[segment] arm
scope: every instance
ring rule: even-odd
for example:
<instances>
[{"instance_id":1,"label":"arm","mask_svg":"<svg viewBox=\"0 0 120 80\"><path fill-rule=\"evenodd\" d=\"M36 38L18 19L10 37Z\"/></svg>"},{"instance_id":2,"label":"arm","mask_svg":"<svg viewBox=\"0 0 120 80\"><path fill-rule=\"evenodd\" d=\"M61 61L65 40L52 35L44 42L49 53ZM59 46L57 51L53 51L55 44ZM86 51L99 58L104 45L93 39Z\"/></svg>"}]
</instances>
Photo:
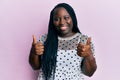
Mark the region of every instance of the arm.
<instances>
[{"instance_id":1,"label":"arm","mask_svg":"<svg viewBox=\"0 0 120 80\"><path fill-rule=\"evenodd\" d=\"M97 68L97 67L96 63L95 58L94 58L92 53L89 54L92 54L88 56L83 59L82 63L81 68L84 74L90 77L93 75Z\"/></svg>"},{"instance_id":2,"label":"arm","mask_svg":"<svg viewBox=\"0 0 120 80\"><path fill-rule=\"evenodd\" d=\"M82 71L85 75L89 76L89 77L93 75L97 68L96 62L94 57L93 54L91 47L91 38L89 37L86 44L79 43L78 46L77 52L80 57L83 57L83 62L82 60L81 67Z\"/></svg>"},{"instance_id":3,"label":"arm","mask_svg":"<svg viewBox=\"0 0 120 80\"><path fill-rule=\"evenodd\" d=\"M33 36L33 41L32 46L29 57L29 62L32 68L35 70L39 69L41 65L41 55L42 55L44 51L44 47L42 43L41 42L37 42L36 38L37 37Z\"/></svg>"},{"instance_id":4,"label":"arm","mask_svg":"<svg viewBox=\"0 0 120 80\"><path fill-rule=\"evenodd\" d=\"M29 63L34 70L36 70L40 68L40 56L35 53L35 49L33 44L32 46L29 57Z\"/></svg>"}]
</instances>

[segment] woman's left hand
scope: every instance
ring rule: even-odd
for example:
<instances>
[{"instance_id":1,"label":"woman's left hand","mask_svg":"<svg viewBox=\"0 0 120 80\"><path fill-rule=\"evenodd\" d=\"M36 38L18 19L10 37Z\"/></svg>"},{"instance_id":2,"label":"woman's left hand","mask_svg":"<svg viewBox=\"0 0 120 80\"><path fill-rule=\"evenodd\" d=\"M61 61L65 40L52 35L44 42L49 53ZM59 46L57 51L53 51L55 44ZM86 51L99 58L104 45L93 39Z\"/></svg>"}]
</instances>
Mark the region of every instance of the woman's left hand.
<instances>
[{"instance_id":1,"label":"woman's left hand","mask_svg":"<svg viewBox=\"0 0 120 80\"><path fill-rule=\"evenodd\" d=\"M85 57L83 58L90 56L92 54L91 47L91 37L88 37L87 42L86 44L79 43L77 49L77 54L81 57Z\"/></svg>"}]
</instances>

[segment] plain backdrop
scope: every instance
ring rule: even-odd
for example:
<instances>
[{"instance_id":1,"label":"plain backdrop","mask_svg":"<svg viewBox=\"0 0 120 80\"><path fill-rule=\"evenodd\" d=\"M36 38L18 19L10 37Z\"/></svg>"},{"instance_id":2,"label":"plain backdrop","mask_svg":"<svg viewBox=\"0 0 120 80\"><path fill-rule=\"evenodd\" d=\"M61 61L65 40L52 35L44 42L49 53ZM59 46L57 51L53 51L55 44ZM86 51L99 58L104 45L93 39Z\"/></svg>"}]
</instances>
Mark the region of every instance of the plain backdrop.
<instances>
[{"instance_id":1,"label":"plain backdrop","mask_svg":"<svg viewBox=\"0 0 120 80\"><path fill-rule=\"evenodd\" d=\"M95 46L95 51L96 59L98 67L96 72L95 73L91 78L85 76L85 80L120 80L120 50L120 0L0 0L0 80L37 80L38 71L34 71L31 67L28 62L28 59L32 41L32 35L34 34L37 38L38 39L42 34L47 33L49 17L50 12L56 4L63 2L65 2L71 5L74 9L78 20L78 24L81 32L91 37L93 42Z\"/></svg>"}]
</instances>

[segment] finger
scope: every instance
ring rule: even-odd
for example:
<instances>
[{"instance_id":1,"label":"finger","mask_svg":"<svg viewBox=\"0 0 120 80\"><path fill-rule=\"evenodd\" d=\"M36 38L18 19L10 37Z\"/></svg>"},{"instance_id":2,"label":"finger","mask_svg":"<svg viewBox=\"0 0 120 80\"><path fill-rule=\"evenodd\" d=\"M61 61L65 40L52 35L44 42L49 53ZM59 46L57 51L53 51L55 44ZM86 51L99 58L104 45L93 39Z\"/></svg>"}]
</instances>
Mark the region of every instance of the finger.
<instances>
[{"instance_id":1,"label":"finger","mask_svg":"<svg viewBox=\"0 0 120 80\"><path fill-rule=\"evenodd\" d=\"M81 43L79 43L77 47L81 47L85 45Z\"/></svg>"},{"instance_id":2,"label":"finger","mask_svg":"<svg viewBox=\"0 0 120 80\"><path fill-rule=\"evenodd\" d=\"M78 48L85 48L86 45L81 43L79 43L77 47Z\"/></svg>"},{"instance_id":3,"label":"finger","mask_svg":"<svg viewBox=\"0 0 120 80\"><path fill-rule=\"evenodd\" d=\"M43 46L43 45L41 42L37 42L38 47L39 46Z\"/></svg>"},{"instance_id":4,"label":"finger","mask_svg":"<svg viewBox=\"0 0 120 80\"><path fill-rule=\"evenodd\" d=\"M44 45L42 43L38 42L37 42L35 46L37 49L37 47L40 48L44 48Z\"/></svg>"},{"instance_id":5,"label":"finger","mask_svg":"<svg viewBox=\"0 0 120 80\"><path fill-rule=\"evenodd\" d=\"M44 53L42 52L39 52L35 54L39 55L42 55Z\"/></svg>"},{"instance_id":6,"label":"finger","mask_svg":"<svg viewBox=\"0 0 120 80\"><path fill-rule=\"evenodd\" d=\"M37 55L42 55L44 53L37 53Z\"/></svg>"},{"instance_id":7,"label":"finger","mask_svg":"<svg viewBox=\"0 0 120 80\"><path fill-rule=\"evenodd\" d=\"M36 53L41 53L45 50L43 49L38 49L40 50L36 50Z\"/></svg>"},{"instance_id":8,"label":"finger","mask_svg":"<svg viewBox=\"0 0 120 80\"><path fill-rule=\"evenodd\" d=\"M82 48L82 52L86 51L86 48Z\"/></svg>"},{"instance_id":9,"label":"finger","mask_svg":"<svg viewBox=\"0 0 120 80\"><path fill-rule=\"evenodd\" d=\"M36 50L44 49L44 46L38 46L40 47L36 46L35 47Z\"/></svg>"},{"instance_id":10,"label":"finger","mask_svg":"<svg viewBox=\"0 0 120 80\"><path fill-rule=\"evenodd\" d=\"M40 49L42 50L36 50L36 54L40 55L43 54L44 50L45 49Z\"/></svg>"},{"instance_id":11,"label":"finger","mask_svg":"<svg viewBox=\"0 0 120 80\"><path fill-rule=\"evenodd\" d=\"M44 49L44 46L40 46L41 49Z\"/></svg>"},{"instance_id":12,"label":"finger","mask_svg":"<svg viewBox=\"0 0 120 80\"><path fill-rule=\"evenodd\" d=\"M33 44L36 44L37 42L36 36L35 35L31 36L33 37Z\"/></svg>"},{"instance_id":13,"label":"finger","mask_svg":"<svg viewBox=\"0 0 120 80\"><path fill-rule=\"evenodd\" d=\"M88 37L87 41L87 45L89 45L91 42L91 37Z\"/></svg>"}]
</instances>

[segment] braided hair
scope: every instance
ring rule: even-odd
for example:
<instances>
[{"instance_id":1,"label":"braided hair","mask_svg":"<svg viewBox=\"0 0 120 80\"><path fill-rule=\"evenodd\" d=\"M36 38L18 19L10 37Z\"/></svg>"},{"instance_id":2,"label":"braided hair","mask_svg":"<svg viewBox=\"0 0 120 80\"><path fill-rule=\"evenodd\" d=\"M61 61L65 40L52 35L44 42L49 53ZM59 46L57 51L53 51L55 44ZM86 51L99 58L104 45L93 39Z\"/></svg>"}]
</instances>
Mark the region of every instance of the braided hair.
<instances>
[{"instance_id":1,"label":"braided hair","mask_svg":"<svg viewBox=\"0 0 120 80\"><path fill-rule=\"evenodd\" d=\"M57 32L54 26L53 21L54 10L57 8L62 7L66 9L66 10L70 15L72 19L73 23L73 32L79 32L80 34L79 28L78 30L77 19L75 13L73 9L69 4L65 3L60 3L54 7L50 14L50 18L48 27L48 31L47 38L44 44L44 53L41 59L41 63L42 69L45 79L45 80L49 80L49 79L51 76L52 74L54 78L54 75L56 67L57 49L58 51L58 37Z\"/></svg>"}]
</instances>

